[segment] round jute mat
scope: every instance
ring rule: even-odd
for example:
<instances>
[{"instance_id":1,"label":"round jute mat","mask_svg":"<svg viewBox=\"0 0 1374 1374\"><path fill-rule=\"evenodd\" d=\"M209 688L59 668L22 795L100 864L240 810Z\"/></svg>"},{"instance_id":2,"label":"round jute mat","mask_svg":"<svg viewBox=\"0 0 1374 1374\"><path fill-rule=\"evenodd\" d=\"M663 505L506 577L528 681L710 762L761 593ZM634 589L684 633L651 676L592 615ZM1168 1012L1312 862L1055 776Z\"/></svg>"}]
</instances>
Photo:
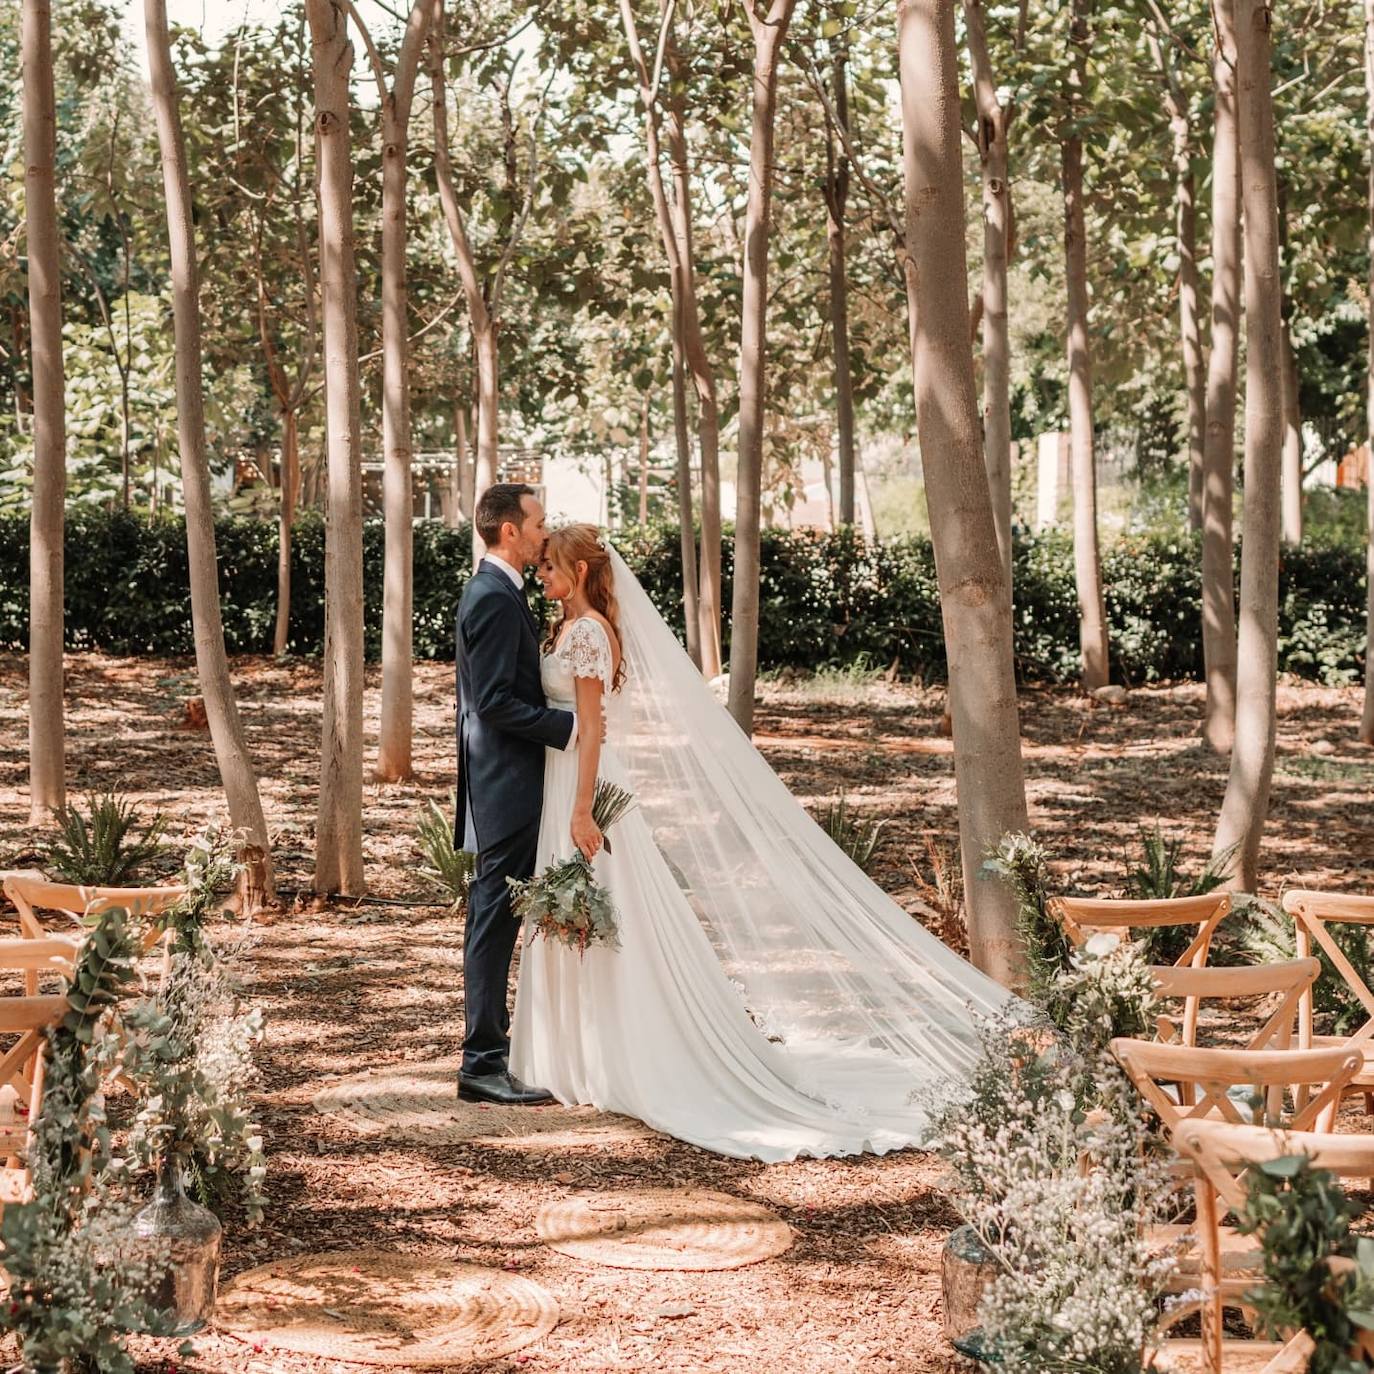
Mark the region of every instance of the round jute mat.
<instances>
[{"instance_id":1,"label":"round jute mat","mask_svg":"<svg viewBox=\"0 0 1374 1374\"><path fill-rule=\"evenodd\" d=\"M458 1059L423 1062L402 1062L386 1068L368 1071L328 1085L312 1099L316 1111L342 1120L362 1134L385 1134L433 1143L475 1142L528 1149L560 1148L571 1145L649 1138L654 1133L637 1121L584 1107L568 1108L557 1104L535 1107L500 1107L460 1101L457 1096Z\"/></svg>"},{"instance_id":2,"label":"round jute mat","mask_svg":"<svg viewBox=\"0 0 1374 1374\"><path fill-rule=\"evenodd\" d=\"M218 1329L242 1341L311 1356L378 1366L449 1367L497 1359L545 1337L556 1327L560 1315L554 1298L532 1280L507 1272L384 1251L353 1251L309 1254L277 1261L239 1274L221 1291L213 1321Z\"/></svg>"},{"instance_id":3,"label":"round jute mat","mask_svg":"<svg viewBox=\"0 0 1374 1374\"><path fill-rule=\"evenodd\" d=\"M650 1189L645 1188L576 1196L547 1204L537 1215L536 1230L549 1247L578 1259L612 1267L653 1270L728 1270L761 1262L785 1252L793 1242L790 1228L761 1204L705 1189Z\"/></svg>"}]
</instances>

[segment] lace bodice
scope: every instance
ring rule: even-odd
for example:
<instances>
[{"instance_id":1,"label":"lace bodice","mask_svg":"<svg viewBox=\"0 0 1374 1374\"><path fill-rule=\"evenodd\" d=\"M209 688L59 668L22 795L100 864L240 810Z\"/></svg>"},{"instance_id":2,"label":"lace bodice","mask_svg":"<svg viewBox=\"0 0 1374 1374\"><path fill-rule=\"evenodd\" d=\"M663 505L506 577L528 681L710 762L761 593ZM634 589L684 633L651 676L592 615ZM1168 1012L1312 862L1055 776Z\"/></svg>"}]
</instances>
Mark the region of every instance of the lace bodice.
<instances>
[{"instance_id":1,"label":"lace bodice","mask_svg":"<svg viewBox=\"0 0 1374 1374\"><path fill-rule=\"evenodd\" d=\"M563 631L556 647L542 657L541 666L542 685L547 699L567 703L575 702L575 678L599 678L607 695L613 690L614 663L611 645L605 629L594 617L584 616L574 621Z\"/></svg>"}]
</instances>

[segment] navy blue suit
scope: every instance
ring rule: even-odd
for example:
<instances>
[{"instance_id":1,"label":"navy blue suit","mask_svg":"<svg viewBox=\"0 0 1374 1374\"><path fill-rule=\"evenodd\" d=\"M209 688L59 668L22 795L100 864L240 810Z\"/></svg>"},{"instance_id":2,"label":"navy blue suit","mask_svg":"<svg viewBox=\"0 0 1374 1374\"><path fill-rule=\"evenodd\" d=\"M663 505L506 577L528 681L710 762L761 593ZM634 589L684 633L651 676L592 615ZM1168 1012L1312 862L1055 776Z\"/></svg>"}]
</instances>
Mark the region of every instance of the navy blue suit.
<instances>
[{"instance_id":1,"label":"navy blue suit","mask_svg":"<svg viewBox=\"0 0 1374 1374\"><path fill-rule=\"evenodd\" d=\"M533 875L543 797L544 749L567 747L576 721L570 712L548 708L543 694L537 626L524 595L501 570L484 565L470 579L461 598L456 620L457 726L458 775L456 833L460 842L477 854L476 870L468 896L464 943L465 1031L462 1072L474 1076L505 1071L509 1052L508 982L518 925L511 912L508 878L523 880Z\"/></svg>"}]
</instances>

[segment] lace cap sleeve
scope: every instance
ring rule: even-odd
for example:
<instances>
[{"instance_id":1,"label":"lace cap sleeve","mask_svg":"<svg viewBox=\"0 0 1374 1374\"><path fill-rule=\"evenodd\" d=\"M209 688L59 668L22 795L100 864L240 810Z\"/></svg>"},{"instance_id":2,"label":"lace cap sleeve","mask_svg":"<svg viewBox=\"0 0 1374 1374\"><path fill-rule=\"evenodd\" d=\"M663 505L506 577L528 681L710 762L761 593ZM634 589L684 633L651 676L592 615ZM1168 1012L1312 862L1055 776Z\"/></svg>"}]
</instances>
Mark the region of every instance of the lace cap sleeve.
<instances>
[{"instance_id":1,"label":"lace cap sleeve","mask_svg":"<svg viewBox=\"0 0 1374 1374\"><path fill-rule=\"evenodd\" d=\"M600 622L589 616L578 619L570 626L557 652L575 677L600 679L608 695L613 689L613 655L608 637Z\"/></svg>"}]
</instances>

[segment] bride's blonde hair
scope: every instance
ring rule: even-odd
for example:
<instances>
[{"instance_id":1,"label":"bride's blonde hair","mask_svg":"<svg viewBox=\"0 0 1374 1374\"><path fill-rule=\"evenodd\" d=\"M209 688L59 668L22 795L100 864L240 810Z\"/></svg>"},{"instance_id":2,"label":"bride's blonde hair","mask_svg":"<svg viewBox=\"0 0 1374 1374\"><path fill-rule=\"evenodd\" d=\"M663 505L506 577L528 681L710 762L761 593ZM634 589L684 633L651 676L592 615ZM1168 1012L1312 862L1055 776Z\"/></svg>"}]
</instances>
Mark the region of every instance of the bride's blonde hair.
<instances>
[{"instance_id":1,"label":"bride's blonde hair","mask_svg":"<svg viewBox=\"0 0 1374 1374\"><path fill-rule=\"evenodd\" d=\"M609 553L596 526L585 523L574 523L557 528L549 534L545 554L549 561L576 587L579 579L578 563L586 563L586 574L582 585L591 607L602 615L611 626L618 644L622 642L618 604L614 593L613 574ZM619 691L625 679L626 672L623 650L614 675L612 690ZM556 641L566 618L566 613L550 629L545 646L551 649Z\"/></svg>"}]
</instances>

